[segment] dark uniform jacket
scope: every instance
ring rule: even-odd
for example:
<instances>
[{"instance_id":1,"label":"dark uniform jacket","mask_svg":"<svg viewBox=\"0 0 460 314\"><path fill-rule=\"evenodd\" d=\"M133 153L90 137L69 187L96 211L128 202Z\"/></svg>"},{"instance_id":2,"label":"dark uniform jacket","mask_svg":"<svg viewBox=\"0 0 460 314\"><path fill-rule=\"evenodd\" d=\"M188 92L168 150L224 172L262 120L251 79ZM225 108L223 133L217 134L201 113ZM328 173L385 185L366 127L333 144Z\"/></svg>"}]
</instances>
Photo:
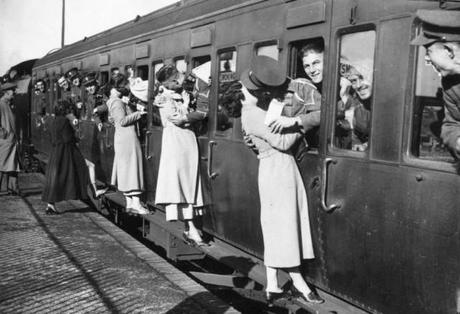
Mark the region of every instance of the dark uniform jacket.
<instances>
[{"instance_id":1,"label":"dark uniform jacket","mask_svg":"<svg viewBox=\"0 0 460 314\"><path fill-rule=\"evenodd\" d=\"M460 159L460 154L455 152L456 141L460 136L460 75L453 75L442 78L443 96L445 107L445 117L442 124L441 137L444 143L451 151L454 156L458 159Z\"/></svg>"}]
</instances>

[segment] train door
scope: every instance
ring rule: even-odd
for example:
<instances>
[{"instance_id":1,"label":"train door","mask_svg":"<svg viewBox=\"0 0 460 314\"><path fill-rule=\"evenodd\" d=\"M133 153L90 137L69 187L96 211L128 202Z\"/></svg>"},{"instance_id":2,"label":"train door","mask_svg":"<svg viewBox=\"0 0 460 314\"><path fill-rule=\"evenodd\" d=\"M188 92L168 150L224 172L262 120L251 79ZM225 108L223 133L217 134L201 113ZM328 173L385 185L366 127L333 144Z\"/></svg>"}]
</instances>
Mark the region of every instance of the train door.
<instances>
[{"instance_id":1,"label":"train door","mask_svg":"<svg viewBox=\"0 0 460 314\"><path fill-rule=\"evenodd\" d=\"M255 154L248 149L244 143L240 119L229 118L220 105L219 94L228 83L239 78L240 73L249 66L253 53L252 43L226 47L217 51L217 62L211 84L217 84L217 102L213 104L210 113L210 138L207 149L207 165L206 174L211 185L212 203L209 213L206 217L205 230L244 249L261 255L263 250L259 219L259 202L257 184L257 174L258 162Z\"/></svg>"}]
</instances>

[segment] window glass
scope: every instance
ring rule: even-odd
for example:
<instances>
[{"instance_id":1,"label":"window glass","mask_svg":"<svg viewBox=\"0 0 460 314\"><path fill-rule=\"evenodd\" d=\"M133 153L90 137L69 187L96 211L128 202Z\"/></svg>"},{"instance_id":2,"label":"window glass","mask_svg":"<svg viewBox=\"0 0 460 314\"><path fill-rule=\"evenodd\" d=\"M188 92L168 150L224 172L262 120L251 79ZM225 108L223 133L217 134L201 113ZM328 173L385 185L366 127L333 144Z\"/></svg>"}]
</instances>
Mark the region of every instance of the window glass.
<instances>
[{"instance_id":1,"label":"window glass","mask_svg":"<svg viewBox=\"0 0 460 314\"><path fill-rule=\"evenodd\" d=\"M290 43L290 61L289 59L290 71L289 76L293 78L291 88L294 94L289 101L285 101L285 105L282 114L291 117L300 117L304 122L302 126L305 132L305 136L297 149L298 155L303 152L314 153L318 153L319 137L320 115L322 96L322 85L324 73L324 40L321 38L313 38Z\"/></svg>"},{"instance_id":2,"label":"window glass","mask_svg":"<svg viewBox=\"0 0 460 314\"><path fill-rule=\"evenodd\" d=\"M108 71L102 71L100 74L101 82L101 86L103 86L108 83L109 74Z\"/></svg>"},{"instance_id":3,"label":"window glass","mask_svg":"<svg viewBox=\"0 0 460 314\"><path fill-rule=\"evenodd\" d=\"M136 75L134 76L139 77L143 80L148 80L149 74L149 70L148 65L137 66L137 73L134 74Z\"/></svg>"},{"instance_id":4,"label":"window glass","mask_svg":"<svg viewBox=\"0 0 460 314\"><path fill-rule=\"evenodd\" d=\"M195 83L193 91L195 98L195 108L197 112L202 112L208 114L209 110L209 101L211 85L211 58L208 54L208 56L204 56L198 57L192 59L192 69L191 71L195 79ZM196 123L195 129L197 136L204 135L208 134L208 119L206 118Z\"/></svg>"},{"instance_id":5,"label":"window glass","mask_svg":"<svg viewBox=\"0 0 460 314\"><path fill-rule=\"evenodd\" d=\"M442 96L441 79L437 72L429 62L425 61L426 50L423 46L419 46L417 53L416 84L415 89L413 120L411 152L415 156L421 159L451 162L453 158L448 149L442 142L441 135L441 128L444 117L444 108Z\"/></svg>"},{"instance_id":6,"label":"window glass","mask_svg":"<svg viewBox=\"0 0 460 314\"><path fill-rule=\"evenodd\" d=\"M339 87L339 98L337 106L336 118L335 145L342 149L364 152L368 150L371 127L372 94L373 88L373 74L375 43L375 30L347 34L341 36L339 72L340 76Z\"/></svg>"},{"instance_id":7,"label":"window glass","mask_svg":"<svg viewBox=\"0 0 460 314\"><path fill-rule=\"evenodd\" d=\"M217 109L216 126L216 135L228 138L232 138L233 123L234 118L229 117L224 108L220 105L221 101L221 93L227 88L228 84L233 81L238 79L236 72L237 52L233 50L231 51L220 52L218 56L219 67L218 76L218 90L219 96Z\"/></svg>"},{"instance_id":8,"label":"window glass","mask_svg":"<svg viewBox=\"0 0 460 314\"><path fill-rule=\"evenodd\" d=\"M256 48L256 55L261 55L270 57L276 60L278 60L279 54L278 46L276 45L263 45L265 46L260 46Z\"/></svg>"}]
</instances>

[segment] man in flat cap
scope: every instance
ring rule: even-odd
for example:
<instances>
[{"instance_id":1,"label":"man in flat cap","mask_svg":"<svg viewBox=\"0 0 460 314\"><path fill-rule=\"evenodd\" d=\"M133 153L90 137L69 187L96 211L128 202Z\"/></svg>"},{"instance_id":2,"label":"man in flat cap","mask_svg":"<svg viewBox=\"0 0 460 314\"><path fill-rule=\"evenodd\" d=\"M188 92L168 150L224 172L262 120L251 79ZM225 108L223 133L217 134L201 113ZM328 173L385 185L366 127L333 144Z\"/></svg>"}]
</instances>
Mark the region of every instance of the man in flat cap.
<instances>
[{"instance_id":1,"label":"man in flat cap","mask_svg":"<svg viewBox=\"0 0 460 314\"><path fill-rule=\"evenodd\" d=\"M19 169L17 146L17 140L15 124L15 118L10 106L10 104L15 94L16 84L8 82L1 85L0 97L0 183L2 186L5 179L7 191L14 194L18 193L17 180L17 176Z\"/></svg>"},{"instance_id":2,"label":"man in flat cap","mask_svg":"<svg viewBox=\"0 0 460 314\"><path fill-rule=\"evenodd\" d=\"M412 40L411 45L425 46L426 52L425 60L430 63L442 78L441 82L443 90L443 97L445 104L445 117L442 123L441 138L457 159L460 159L460 12L456 11L428 10L419 10L416 15L422 23L420 32L416 38Z\"/></svg>"},{"instance_id":3,"label":"man in flat cap","mask_svg":"<svg viewBox=\"0 0 460 314\"><path fill-rule=\"evenodd\" d=\"M71 102L75 107L76 115L79 119L85 117L87 113L86 109L83 104L80 73L76 67L75 67L67 71L66 76L68 80L71 84L70 91L70 98Z\"/></svg>"}]
</instances>

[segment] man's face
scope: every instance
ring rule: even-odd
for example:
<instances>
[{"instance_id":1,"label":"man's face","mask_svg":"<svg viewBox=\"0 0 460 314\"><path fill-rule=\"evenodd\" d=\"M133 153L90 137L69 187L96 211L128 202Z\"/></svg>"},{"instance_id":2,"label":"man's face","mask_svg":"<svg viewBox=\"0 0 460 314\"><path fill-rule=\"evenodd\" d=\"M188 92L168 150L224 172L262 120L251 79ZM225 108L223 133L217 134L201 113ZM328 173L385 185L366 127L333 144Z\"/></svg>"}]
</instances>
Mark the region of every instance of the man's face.
<instances>
[{"instance_id":1,"label":"man's face","mask_svg":"<svg viewBox=\"0 0 460 314\"><path fill-rule=\"evenodd\" d=\"M446 43L436 42L426 47L425 61L433 66L435 70L443 76L451 75L456 74L455 69L455 63L453 50L455 49L455 45L453 45Z\"/></svg>"},{"instance_id":2,"label":"man's face","mask_svg":"<svg viewBox=\"0 0 460 314\"><path fill-rule=\"evenodd\" d=\"M96 86L94 85L90 85L92 86L88 86L87 85L86 90L89 94L94 95L96 91Z\"/></svg>"},{"instance_id":3,"label":"man's face","mask_svg":"<svg viewBox=\"0 0 460 314\"><path fill-rule=\"evenodd\" d=\"M77 76L77 78L74 78L72 82L73 85L75 86L79 86L80 84L80 80Z\"/></svg>"},{"instance_id":4,"label":"man's face","mask_svg":"<svg viewBox=\"0 0 460 314\"><path fill-rule=\"evenodd\" d=\"M305 72L309 78L314 82L312 83L318 83L322 82L323 78L323 53L318 53L311 51L307 51L302 59Z\"/></svg>"},{"instance_id":5,"label":"man's face","mask_svg":"<svg viewBox=\"0 0 460 314\"><path fill-rule=\"evenodd\" d=\"M349 77L349 81L351 82L352 87L356 92L361 100L365 100L370 98L372 94L372 84L368 81L364 79L361 75L358 75L354 74Z\"/></svg>"},{"instance_id":6,"label":"man's face","mask_svg":"<svg viewBox=\"0 0 460 314\"><path fill-rule=\"evenodd\" d=\"M9 99L9 100L13 98L14 96L15 91L13 90L7 90L5 93L7 99Z\"/></svg>"}]
</instances>

